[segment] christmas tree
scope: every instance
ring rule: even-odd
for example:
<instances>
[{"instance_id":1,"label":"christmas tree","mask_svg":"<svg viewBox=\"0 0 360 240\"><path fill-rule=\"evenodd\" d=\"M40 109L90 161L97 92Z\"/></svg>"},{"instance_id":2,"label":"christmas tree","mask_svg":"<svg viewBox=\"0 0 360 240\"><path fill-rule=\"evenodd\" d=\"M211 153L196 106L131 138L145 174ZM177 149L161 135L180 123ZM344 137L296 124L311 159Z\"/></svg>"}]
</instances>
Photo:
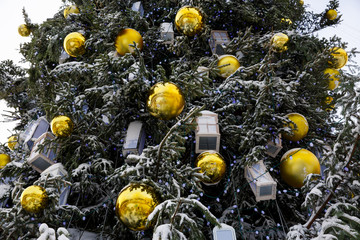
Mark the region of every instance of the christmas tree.
<instances>
[{"instance_id":1,"label":"christmas tree","mask_svg":"<svg viewBox=\"0 0 360 240\"><path fill-rule=\"evenodd\" d=\"M337 15L339 0L331 0L322 13L308 12L300 0L241 0L237 1L183 0L138 1L86 0L64 0L64 6L53 17L40 24L33 24L24 10L24 24L19 29L20 35L32 39L21 46L20 51L30 65L26 70L9 61L0 62L1 98L16 110L11 117L20 121L8 143L1 146L0 239L155 239L242 239L360 239L360 234L360 174L358 141L360 130L358 123L360 95L356 85L358 78L341 69L353 54L339 38L319 39L313 34L319 30L339 24L342 15ZM341 117L334 110L341 109Z\"/></svg>"}]
</instances>

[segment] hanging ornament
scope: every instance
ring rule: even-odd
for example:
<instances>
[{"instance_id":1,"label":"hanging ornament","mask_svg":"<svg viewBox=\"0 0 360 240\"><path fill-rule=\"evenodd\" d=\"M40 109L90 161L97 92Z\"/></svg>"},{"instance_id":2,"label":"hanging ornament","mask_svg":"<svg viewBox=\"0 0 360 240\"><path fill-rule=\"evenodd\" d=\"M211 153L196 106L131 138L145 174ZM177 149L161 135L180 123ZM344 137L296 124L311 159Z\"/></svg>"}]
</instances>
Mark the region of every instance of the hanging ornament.
<instances>
[{"instance_id":1,"label":"hanging ornament","mask_svg":"<svg viewBox=\"0 0 360 240\"><path fill-rule=\"evenodd\" d=\"M63 14L65 18L67 18L69 14L79 14L80 12L79 8L77 6L73 5L72 5L70 6L69 6L64 9L64 13Z\"/></svg>"},{"instance_id":2,"label":"hanging ornament","mask_svg":"<svg viewBox=\"0 0 360 240\"><path fill-rule=\"evenodd\" d=\"M288 23L286 24L291 25L292 23L292 22L288 17L287 19L283 18L281 19L281 23Z\"/></svg>"},{"instance_id":3,"label":"hanging ornament","mask_svg":"<svg viewBox=\"0 0 360 240\"><path fill-rule=\"evenodd\" d=\"M231 55L222 55L219 59L217 65L218 68L219 66L219 73L222 78L226 78L233 74L240 66L240 64L236 57Z\"/></svg>"},{"instance_id":4,"label":"hanging ornament","mask_svg":"<svg viewBox=\"0 0 360 240\"><path fill-rule=\"evenodd\" d=\"M346 64L348 60L348 56L345 50L341 48L337 47L335 47L330 49L331 55L334 59L333 59L327 62L333 67L333 68L338 69L342 68Z\"/></svg>"},{"instance_id":5,"label":"hanging ornament","mask_svg":"<svg viewBox=\"0 0 360 240\"><path fill-rule=\"evenodd\" d=\"M74 125L72 121L69 117L65 116L56 116L51 122L51 129L52 133L58 137L69 137L71 134L73 130Z\"/></svg>"},{"instance_id":6,"label":"hanging ornament","mask_svg":"<svg viewBox=\"0 0 360 240\"><path fill-rule=\"evenodd\" d=\"M18 28L18 32L22 37L26 37L30 35L31 31L28 27L27 25L23 24L21 24Z\"/></svg>"},{"instance_id":7,"label":"hanging ornament","mask_svg":"<svg viewBox=\"0 0 360 240\"><path fill-rule=\"evenodd\" d=\"M328 74L329 83L328 88L329 90L333 90L338 87L340 82L339 83L339 78L340 74L338 70L329 68L328 68L323 71L324 75Z\"/></svg>"},{"instance_id":8,"label":"hanging ornament","mask_svg":"<svg viewBox=\"0 0 360 240\"><path fill-rule=\"evenodd\" d=\"M284 116L286 117L293 122L287 123L283 126L291 128L292 132L292 134L284 133L283 135L285 139L296 142L302 139L307 135L309 128L308 122L304 116L298 113L291 113Z\"/></svg>"},{"instance_id":9,"label":"hanging ornament","mask_svg":"<svg viewBox=\"0 0 360 240\"><path fill-rule=\"evenodd\" d=\"M286 51L288 49L287 44L289 40L288 36L286 34L280 33L275 33L271 39L271 46L274 51L280 53Z\"/></svg>"},{"instance_id":10,"label":"hanging ornament","mask_svg":"<svg viewBox=\"0 0 360 240\"><path fill-rule=\"evenodd\" d=\"M196 34L201 32L203 28L204 23L203 22L203 16L201 12L198 8L189 6L185 6L181 8L180 8L177 13L175 19L175 23L177 30L185 35L189 36L193 36Z\"/></svg>"},{"instance_id":11,"label":"hanging ornament","mask_svg":"<svg viewBox=\"0 0 360 240\"><path fill-rule=\"evenodd\" d=\"M47 206L48 200L48 196L45 189L39 186L34 185L27 187L22 193L20 199L21 206L22 206L24 210L30 213L38 213L43 210Z\"/></svg>"},{"instance_id":12,"label":"hanging ornament","mask_svg":"<svg viewBox=\"0 0 360 240\"><path fill-rule=\"evenodd\" d=\"M295 188L300 188L303 186L303 182L307 175L312 173L313 174L320 174L320 164L316 156L311 152L305 149L298 148L294 148L286 152L281 159L280 170L281 178L289 185Z\"/></svg>"},{"instance_id":13,"label":"hanging ornament","mask_svg":"<svg viewBox=\"0 0 360 240\"><path fill-rule=\"evenodd\" d=\"M195 166L201 168L199 173L204 173L206 176L210 178L210 180L205 180L202 182L206 185L213 185L219 183L224 176L225 176L226 170L226 163L223 158L218 152L210 150L202 153L197 157L195 164Z\"/></svg>"},{"instance_id":14,"label":"hanging ornament","mask_svg":"<svg viewBox=\"0 0 360 240\"><path fill-rule=\"evenodd\" d=\"M299 4L302 5L304 5L304 0L299 0Z\"/></svg>"},{"instance_id":15,"label":"hanging ornament","mask_svg":"<svg viewBox=\"0 0 360 240\"><path fill-rule=\"evenodd\" d=\"M8 145L9 149L13 150L17 147L18 141L16 140L18 140L16 135L12 135L14 136L9 137L8 141Z\"/></svg>"},{"instance_id":16,"label":"hanging ornament","mask_svg":"<svg viewBox=\"0 0 360 240\"><path fill-rule=\"evenodd\" d=\"M83 55L85 52L85 38L81 33L77 32L72 32L65 37L63 44L64 49L66 52L68 54L73 57L77 57Z\"/></svg>"},{"instance_id":17,"label":"hanging ornament","mask_svg":"<svg viewBox=\"0 0 360 240\"><path fill-rule=\"evenodd\" d=\"M116 207L115 211L117 216L126 226L132 230L137 231L145 230L151 226L149 225L146 227L147 218L155 208L161 201L159 196L153 187L142 183L131 183L123 188L119 194L116 203Z\"/></svg>"},{"instance_id":18,"label":"hanging ornament","mask_svg":"<svg viewBox=\"0 0 360 240\"><path fill-rule=\"evenodd\" d=\"M327 16L325 17L329 20L335 20L337 17L337 11L333 9L331 9L327 11L325 16Z\"/></svg>"},{"instance_id":19,"label":"hanging ornament","mask_svg":"<svg viewBox=\"0 0 360 240\"><path fill-rule=\"evenodd\" d=\"M11 160L10 156L7 154L2 154L4 153L0 154L0 169L4 168Z\"/></svg>"},{"instance_id":20,"label":"hanging ornament","mask_svg":"<svg viewBox=\"0 0 360 240\"><path fill-rule=\"evenodd\" d=\"M323 108L325 108L325 111L330 112L335 108L335 104L331 104L333 100L333 97L329 96L327 96L324 101L323 104Z\"/></svg>"},{"instance_id":21,"label":"hanging ornament","mask_svg":"<svg viewBox=\"0 0 360 240\"><path fill-rule=\"evenodd\" d=\"M134 41L136 46L136 47L141 50L142 50L143 46L143 41L142 37L139 32L135 30L130 28L126 28L121 31L120 32L117 36L115 42L116 51L122 56L123 56L127 53L135 54L135 47L129 45L134 45Z\"/></svg>"},{"instance_id":22,"label":"hanging ornament","mask_svg":"<svg viewBox=\"0 0 360 240\"><path fill-rule=\"evenodd\" d=\"M151 115L152 115L162 120L169 120L174 118L178 116L182 111L184 107L185 103L184 96L179 87L171 82L160 82L151 87L149 91L149 96L147 102L147 107Z\"/></svg>"}]
</instances>

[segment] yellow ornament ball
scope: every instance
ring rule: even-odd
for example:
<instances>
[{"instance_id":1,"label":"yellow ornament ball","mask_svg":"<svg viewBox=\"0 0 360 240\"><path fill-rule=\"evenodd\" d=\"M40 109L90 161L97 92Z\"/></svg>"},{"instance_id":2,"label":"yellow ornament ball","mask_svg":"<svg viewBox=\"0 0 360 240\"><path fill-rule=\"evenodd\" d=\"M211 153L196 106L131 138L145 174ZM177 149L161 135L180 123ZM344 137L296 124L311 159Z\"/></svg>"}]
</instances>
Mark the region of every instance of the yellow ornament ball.
<instances>
[{"instance_id":1,"label":"yellow ornament ball","mask_svg":"<svg viewBox=\"0 0 360 240\"><path fill-rule=\"evenodd\" d=\"M337 47L335 47L330 49L331 55L334 58L331 60L327 62L334 68L337 69L339 69L346 65L346 64L348 60L348 56L345 50L341 48Z\"/></svg>"},{"instance_id":2,"label":"yellow ornament ball","mask_svg":"<svg viewBox=\"0 0 360 240\"><path fill-rule=\"evenodd\" d=\"M64 13L63 14L65 18L67 18L69 14L79 14L80 12L79 8L77 6L73 5L72 5L70 6L69 6L64 9Z\"/></svg>"},{"instance_id":3,"label":"yellow ornament ball","mask_svg":"<svg viewBox=\"0 0 360 240\"><path fill-rule=\"evenodd\" d=\"M320 164L316 156L311 152L305 149L298 148L294 148L286 152L283 156L281 160L280 169L281 178L289 185L295 188L300 188L304 185L303 182L308 174L320 174Z\"/></svg>"},{"instance_id":4,"label":"yellow ornament ball","mask_svg":"<svg viewBox=\"0 0 360 240\"><path fill-rule=\"evenodd\" d=\"M0 154L0 169L4 168L11 160L10 156L7 154Z\"/></svg>"},{"instance_id":5,"label":"yellow ornament ball","mask_svg":"<svg viewBox=\"0 0 360 240\"><path fill-rule=\"evenodd\" d=\"M329 83L328 88L329 90L333 90L338 87L340 82L339 83L339 78L340 74L338 70L329 68L328 68L323 71L324 75L328 75Z\"/></svg>"},{"instance_id":6,"label":"yellow ornament ball","mask_svg":"<svg viewBox=\"0 0 360 240\"><path fill-rule=\"evenodd\" d=\"M204 173L206 176L210 178L210 180L202 182L206 185L212 185L216 184L221 181L224 176L225 176L226 170L226 163L223 158L218 152L214 151L208 151L201 153L197 158L195 164L195 166L201 168L199 173Z\"/></svg>"},{"instance_id":7,"label":"yellow ornament ball","mask_svg":"<svg viewBox=\"0 0 360 240\"><path fill-rule=\"evenodd\" d=\"M304 0L299 0L299 4L302 5L304 5Z\"/></svg>"},{"instance_id":8,"label":"yellow ornament ball","mask_svg":"<svg viewBox=\"0 0 360 240\"><path fill-rule=\"evenodd\" d=\"M185 35L189 36L193 36L196 34L200 33L202 30L204 25L203 20L203 16L201 12L198 8L189 6L185 6L181 8L180 8L177 13L175 17L175 24L178 31Z\"/></svg>"},{"instance_id":9,"label":"yellow ornament ball","mask_svg":"<svg viewBox=\"0 0 360 240\"><path fill-rule=\"evenodd\" d=\"M151 115L152 115L162 120L169 120L174 118L178 116L182 111L184 107L185 103L183 94L178 86L171 82L160 82L153 85L149 91L149 96L147 102L147 107Z\"/></svg>"},{"instance_id":10,"label":"yellow ornament ball","mask_svg":"<svg viewBox=\"0 0 360 240\"><path fill-rule=\"evenodd\" d=\"M236 71L240 66L240 64L238 60L235 56L229 55L222 55L219 59L218 64L217 62L217 67L219 67L219 73L222 78L226 78L228 77Z\"/></svg>"},{"instance_id":11,"label":"yellow ornament ball","mask_svg":"<svg viewBox=\"0 0 360 240\"><path fill-rule=\"evenodd\" d=\"M8 145L9 149L14 150L16 148L18 141L17 136L13 135L14 136L9 137L8 141Z\"/></svg>"},{"instance_id":12,"label":"yellow ornament ball","mask_svg":"<svg viewBox=\"0 0 360 240\"><path fill-rule=\"evenodd\" d=\"M139 32L135 30L130 28L126 28L121 31L120 32L117 36L115 42L116 51L123 57L126 53L130 53L134 54L136 49L132 46L129 45L134 45L135 41L135 45L138 49L142 50L143 46L143 39Z\"/></svg>"},{"instance_id":13,"label":"yellow ornament ball","mask_svg":"<svg viewBox=\"0 0 360 240\"><path fill-rule=\"evenodd\" d=\"M20 199L21 206L22 206L24 210L30 213L38 213L42 211L47 206L48 202L48 196L45 189L39 186L34 185L27 187L22 193Z\"/></svg>"},{"instance_id":14,"label":"yellow ornament ball","mask_svg":"<svg viewBox=\"0 0 360 240\"><path fill-rule=\"evenodd\" d=\"M331 104L333 101L333 97L329 96L327 96L324 101L323 104L323 109L324 107L327 112L328 112L332 111L335 107L335 104Z\"/></svg>"},{"instance_id":15,"label":"yellow ornament ball","mask_svg":"<svg viewBox=\"0 0 360 240\"><path fill-rule=\"evenodd\" d=\"M31 31L28 27L27 25L23 24L21 24L18 28L18 32L22 37L26 37L30 35Z\"/></svg>"},{"instance_id":16,"label":"yellow ornament ball","mask_svg":"<svg viewBox=\"0 0 360 240\"><path fill-rule=\"evenodd\" d=\"M288 36L286 34L282 33L275 33L271 39L271 46L274 51L280 53L286 51L288 49L287 44L289 40Z\"/></svg>"},{"instance_id":17,"label":"yellow ornament ball","mask_svg":"<svg viewBox=\"0 0 360 240\"><path fill-rule=\"evenodd\" d=\"M61 115L54 118L51 122L51 129L52 133L58 137L69 137L71 134L73 130L74 125L72 121L69 117Z\"/></svg>"},{"instance_id":18,"label":"yellow ornament ball","mask_svg":"<svg viewBox=\"0 0 360 240\"><path fill-rule=\"evenodd\" d=\"M159 196L153 187L140 183L131 183L122 189L117 198L116 203L116 207L115 211L117 216L126 226L132 230L137 231L145 230L151 226L149 225L146 227L147 218L161 201Z\"/></svg>"},{"instance_id":19,"label":"yellow ornament ball","mask_svg":"<svg viewBox=\"0 0 360 240\"><path fill-rule=\"evenodd\" d=\"M287 117L292 122L285 124L284 127L288 127L292 130L292 134L284 133L283 135L285 139L292 141L298 141L302 139L307 135L309 128L308 122L304 116L298 113L291 113L284 116Z\"/></svg>"},{"instance_id":20,"label":"yellow ornament ball","mask_svg":"<svg viewBox=\"0 0 360 240\"><path fill-rule=\"evenodd\" d=\"M337 14L336 10L332 9L331 9L327 11L326 14L326 18L329 20L333 20L337 18Z\"/></svg>"},{"instance_id":21,"label":"yellow ornament ball","mask_svg":"<svg viewBox=\"0 0 360 240\"><path fill-rule=\"evenodd\" d=\"M66 52L68 54L73 57L77 57L83 55L85 52L85 38L81 33L77 32L72 32L65 37L63 44L64 49Z\"/></svg>"}]
</instances>

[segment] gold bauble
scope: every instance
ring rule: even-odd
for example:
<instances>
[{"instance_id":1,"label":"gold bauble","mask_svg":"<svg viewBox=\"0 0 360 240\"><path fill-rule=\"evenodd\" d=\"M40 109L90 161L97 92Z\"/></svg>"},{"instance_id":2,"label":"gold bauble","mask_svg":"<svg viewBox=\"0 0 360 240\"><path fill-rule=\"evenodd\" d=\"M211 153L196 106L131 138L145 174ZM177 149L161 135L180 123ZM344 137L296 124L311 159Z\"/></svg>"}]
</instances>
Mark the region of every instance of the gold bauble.
<instances>
[{"instance_id":1,"label":"gold bauble","mask_svg":"<svg viewBox=\"0 0 360 240\"><path fill-rule=\"evenodd\" d=\"M22 192L20 199L20 202L24 210L30 213L38 213L43 210L47 206L48 200L48 196L45 189L39 186L33 185L28 187Z\"/></svg>"},{"instance_id":2,"label":"gold bauble","mask_svg":"<svg viewBox=\"0 0 360 240\"><path fill-rule=\"evenodd\" d=\"M330 49L331 55L334 59L328 62L333 68L338 69L342 68L346 64L348 60L348 56L345 50L341 48L337 47L335 47Z\"/></svg>"},{"instance_id":3,"label":"gold bauble","mask_svg":"<svg viewBox=\"0 0 360 240\"><path fill-rule=\"evenodd\" d=\"M151 87L149 91L149 96L147 102L147 107L151 115L152 115L162 120L169 120L174 118L178 116L182 111L184 107L185 103L183 94L178 86L173 83L169 82L160 82Z\"/></svg>"},{"instance_id":4,"label":"gold bauble","mask_svg":"<svg viewBox=\"0 0 360 240\"><path fill-rule=\"evenodd\" d=\"M21 36L26 37L30 35L31 31L25 24L21 24L18 28L18 32Z\"/></svg>"},{"instance_id":5,"label":"gold bauble","mask_svg":"<svg viewBox=\"0 0 360 240\"><path fill-rule=\"evenodd\" d=\"M299 0L299 4L302 5L304 5L304 0Z\"/></svg>"},{"instance_id":6,"label":"gold bauble","mask_svg":"<svg viewBox=\"0 0 360 240\"><path fill-rule=\"evenodd\" d=\"M286 34L280 33L276 33L276 35L275 33L271 39L271 46L274 51L280 53L285 51L289 48L286 46L289 40L288 36Z\"/></svg>"},{"instance_id":7,"label":"gold bauble","mask_svg":"<svg viewBox=\"0 0 360 240\"><path fill-rule=\"evenodd\" d=\"M340 82L339 83L339 78L340 74L338 70L329 68L328 68L323 71L324 75L328 74L329 83L328 88L329 90L333 90L338 87Z\"/></svg>"},{"instance_id":8,"label":"gold bauble","mask_svg":"<svg viewBox=\"0 0 360 240\"><path fill-rule=\"evenodd\" d=\"M320 174L320 164L316 156L311 152L305 149L297 148L288 151L284 154L281 160L280 169L281 178L289 185L295 188L299 188L303 186L303 182L307 175L312 173L313 174Z\"/></svg>"},{"instance_id":9,"label":"gold bauble","mask_svg":"<svg viewBox=\"0 0 360 240\"><path fill-rule=\"evenodd\" d=\"M51 129L52 133L58 137L69 137L71 134L73 130L74 125L72 121L69 117L65 116L56 116L51 122Z\"/></svg>"},{"instance_id":10,"label":"gold bauble","mask_svg":"<svg viewBox=\"0 0 360 240\"><path fill-rule=\"evenodd\" d=\"M142 50L143 46L143 41L142 37L139 32L135 30L130 28L126 28L121 31L120 32L117 36L115 42L116 51L123 57L126 53L130 53L134 54L136 49L132 46L129 45L134 45L135 41L135 45L138 49Z\"/></svg>"},{"instance_id":11,"label":"gold bauble","mask_svg":"<svg viewBox=\"0 0 360 240\"><path fill-rule=\"evenodd\" d=\"M326 13L326 17L328 20L332 20L336 19L337 15L337 14L336 10L332 9L328 10Z\"/></svg>"},{"instance_id":12,"label":"gold bauble","mask_svg":"<svg viewBox=\"0 0 360 240\"><path fill-rule=\"evenodd\" d=\"M8 141L8 145L9 149L14 150L17 145L18 141L17 143L17 136L13 135L14 136L9 137Z\"/></svg>"},{"instance_id":13,"label":"gold bauble","mask_svg":"<svg viewBox=\"0 0 360 240\"><path fill-rule=\"evenodd\" d=\"M289 25L293 24L292 23L292 21L291 20L287 18L288 19L282 18L281 21L281 23L287 23Z\"/></svg>"},{"instance_id":14,"label":"gold bauble","mask_svg":"<svg viewBox=\"0 0 360 240\"><path fill-rule=\"evenodd\" d=\"M199 9L195 7L187 6L183 6L185 7L180 8L177 13L175 19L175 23L177 30L185 35L189 36L193 36L198 33L202 31L204 23L203 22L203 16Z\"/></svg>"},{"instance_id":15,"label":"gold bauble","mask_svg":"<svg viewBox=\"0 0 360 240\"><path fill-rule=\"evenodd\" d=\"M10 156L7 154L0 154L0 169L4 168L11 160Z\"/></svg>"},{"instance_id":16,"label":"gold bauble","mask_svg":"<svg viewBox=\"0 0 360 240\"><path fill-rule=\"evenodd\" d=\"M150 227L150 224L146 227L147 218L161 201L159 196L156 192L153 187L140 183L131 183L122 189L117 198L116 203L116 215L126 226L132 230L137 231L145 230Z\"/></svg>"},{"instance_id":17,"label":"gold bauble","mask_svg":"<svg viewBox=\"0 0 360 240\"><path fill-rule=\"evenodd\" d=\"M214 151L205 151L198 156L195 163L195 166L201 168L199 173L203 173L207 176L211 179L207 181L203 181L204 184L209 185L217 184L225 175L226 171L226 163L222 157L218 152Z\"/></svg>"},{"instance_id":18,"label":"gold bauble","mask_svg":"<svg viewBox=\"0 0 360 240\"><path fill-rule=\"evenodd\" d=\"M223 79L228 77L236 71L240 66L240 64L238 60L235 56L229 55L222 55L219 59L217 65L219 68L219 73ZM223 66L224 65L226 66ZM221 66L223 67L220 67Z\"/></svg>"},{"instance_id":19,"label":"gold bauble","mask_svg":"<svg viewBox=\"0 0 360 240\"><path fill-rule=\"evenodd\" d=\"M80 12L79 8L77 6L73 5L72 5L70 6L69 6L64 9L64 13L63 14L65 18L67 18L69 14L79 14Z\"/></svg>"},{"instance_id":20,"label":"gold bauble","mask_svg":"<svg viewBox=\"0 0 360 240\"><path fill-rule=\"evenodd\" d=\"M85 37L80 33L76 32L72 32L65 37L63 44L64 49L66 52L68 54L73 57L77 57L83 55L85 52Z\"/></svg>"},{"instance_id":21,"label":"gold bauble","mask_svg":"<svg viewBox=\"0 0 360 240\"><path fill-rule=\"evenodd\" d=\"M333 97L329 96L327 96L324 101L323 104L323 109L324 107L327 112L328 112L332 111L335 107L335 104L331 104L333 100Z\"/></svg>"},{"instance_id":22,"label":"gold bauble","mask_svg":"<svg viewBox=\"0 0 360 240\"><path fill-rule=\"evenodd\" d=\"M293 122L287 123L283 126L291 128L292 132L292 134L284 133L283 135L285 139L292 141L298 141L302 139L307 135L309 128L308 122L304 116L298 113L291 113L284 116L286 117Z\"/></svg>"}]
</instances>

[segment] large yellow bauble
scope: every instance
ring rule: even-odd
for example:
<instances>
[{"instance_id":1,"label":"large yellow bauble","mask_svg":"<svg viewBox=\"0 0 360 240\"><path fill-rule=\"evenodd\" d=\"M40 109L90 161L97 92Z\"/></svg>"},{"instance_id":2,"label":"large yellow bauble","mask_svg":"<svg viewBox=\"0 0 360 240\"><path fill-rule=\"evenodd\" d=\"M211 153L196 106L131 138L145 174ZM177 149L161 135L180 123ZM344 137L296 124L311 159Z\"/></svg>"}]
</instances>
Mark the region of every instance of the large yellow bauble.
<instances>
[{"instance_id":1,"label":"large yellow bauble","mask_svg":"<svg viewBox=\"0 0 360 240\"><path fill-rule=\"evenodd\" d=\"M207 181L203 181L204 184L209 185L217 184L225 176L226 170L226 163L223 158L218 152L214 151L205 151L198 156L195 163L195 166L201 168L199 173L203 173L207 176L211 179Z\"/></svg>"},{"instance_id":2,"label":"large yellow bauble","mask_svg":"<svg viewBox=\"0 0 360 240\"><path fill-rule=\"evenodd\" d=\"M304 116L298 113L291 113L284 116L287 117L290 121L294 122L292 124L291 122L284 125L284 127L288 127L291 128L292 132L292 134L284 133L283 135L285 139L292 141L298 141L302 139L307 135L309 128L308 122Z\"/></svg>"},{"instance_id":3,"label":"large yellow bauble","mask_svg":"<svg viewBox=\"0 0 360 240\"><path fill-rule=\"evenodd\" d=\"M130 53L134 54L136 49L132 46L129 45L134 45L135 41L135 45L138 49L142 50L143 46L143 41L142 37L139 32L135 30L130 28L126 28L121 31L120 32L117 36L115 42L116 51L123 57L126 53Z\"/></svg>"},{"instance_id":4,"label":"large yellow bauble","mask_svg":"<svg viewBox=\"0 0 360 240\"><path fill-rule=\"evenodd\" d=\"M203 16L199 9L195 7L187 6L183 6L185 7L180 8L177 13L175 19L175 23L177 30L185 35L189 36L193 36L198 33L202 31L204 23L203 22Z\"/></svg>"},{"instance_id":5,"label":"large yellow bauble","mask_svg":"<svg viewBox=\"0 0 360 240\"><path fill-rule=\"evenodd\" d=\"M337 14L336 10L332 9L328 10L326 13L326 17L328 20L332 20L336 19L337 15Z\"/></svg>"},{"instance_id":6,"label":"large yellow bauble","mask_svg":"<svg viewBox=\"0 0 360 240\"><path fill-rule=\"evenodd\" d=\"M65 18L67 18L69 14L79 14L80 12L79 8L77 6L73 5L72 5L70 6L69 6L64 9L64 13L63 14Z\"/></svg>"},{"instance_id":7,"label":"large yellow bauble","mask_svg":"<svg viewBox=\"0 0 360 240\"><path fill-rule=\"evenodd\" d=\"M71 134L73 130L74 125L72 121L69 117L61 115L54 118L53 119L51 122L51 129L52 133L58 137L69 137Z\"/></svg>"},{"instance_id":8,"label":"large yellow bauble","mask_svg":"<svg viewBox=\"0 0 360 240\"><path fill-rule=\"evenodd\" d=\"M329 83L328 88L329 90L333 90L338 87L340 82L339 83L339 78L340 74L338 70L330 68L328 68L324 70L324 73L325 75L328 74Z\"/></svg>"},{"instance_id":9,"label":"large yellow bauble","mask_svg":"<svg viewBox=\"0 0 360 240\"><path fill-rule=\"evenodd\" d=\"M77 57L83 55L85 52L85 37L80 33L76 32L72 32L65 37L63 44L64 49L69 55L73 57Z\"/></svg>"},{"instance_id":10,"label":"large yellow bauble","mask_svg":"<svg viewBox=\"0 0 360 240\"><path fill-rule=\"evenodd\" d=\"M8 145L9 149L14 150L17 145L18 141L17 143L17 137L18 136L14 135L10 137L9 137L8 141Z\"/></svg>"},{"instance_id":11,"label":"large yellow bauble","mask_svg":"<svg viewBox=\"0 0 360 240\"><path fill-rule=\"evenodd\" d=\"M132 230L137 231L145 230L151 226L149 225L145 227L148 217L159 203L161 202L160 197L154 189L154 188L145 184L139 183L131 183L122 189L118 196L116 203L116 215L126 226Z\"/></svg>"},{"instance_id":12,"label":"large yellow bauble","mask_svg":"<svg viewBox=\"0 0 360 240\"><path fill-rule=\"evenodd\" d=\"M0 154L0 169L4 168L11 160L10 156L7 154Z\"/></svg>"},{"instance_id":13,"label":"large yellow bauble","mask_svg":"<svg viewBox=\"0 0 360 240\"><path fill-rule=\"evenodd\" d=\"M149 96L147 102L147 107L151 115L152 115L162 120L169 120L174 118L178 116L182 111L184 107L185 103L183 94L178 86L171 82L160 82L151 87L149 91Z\"/></svg>"},{"instance_id":14,"label":"large yellow bauble","mask_svg":"<svg viewBox=\"0 0 360 240\"><path fill-rule=\"evenodd\" d=\"M21 24L18 28L18 32L22 37L26 37L30 35L31 31L25 24Z\"/></svg>"},{"instance_id":15,"label":"large yellow bauble","mask_svg":"<svg viewBox=\"0 0 360 240\"><path fill-rule=\"evenodd\" d=\"M238 60L235 56L229 55L222 55L219 59L217 65L219 68L219 73L222 78L226 78L228 77L236 71L240 66L240 64Z\"/></svg>"},{"instance_id":16,"label":"large yellow bauble","mask_svg":"<svg viewBox=\"0 0 360 240\"><path fill-rule=\"evenodd\" d=\"M337 47L335 47L330 49L331 55L334 59L328 62L333 68L338 69L339 69L346 65L346 64L348 60L348 56L345 50L341 48Z\"/></svg>"},{"instance_id":17,"label":"large yellow bauble","mask_svg":"<svg viewBox=\"0 0 360 240\"><path fill-rule=\"evenodd\" d=\"M308 174L320 174L320 164L318 160L314 154L308 150L299 148L295 148L288 151L284 154L281 160L280 169L281 178L289 185L295 188L299 188L303 186L303 182Z\"/></svg>"},{"instance_id":18,"label":"large yellow bauble","mask_svg":"<svg viewBox=\"0 0 360 240\"><path fill-rule=\"evenodd\" d=\"M287 44L289 40L288 36L286 34L282 33L275 33L271 39L271 46L274 51L279 53L282 52L286 51L288 49Z\"/></svg>"},{"instance_id":19,"label":"large yellow bauble","mask_svg":"<svg viewBox=\"0 0 360 240\"><path fill-rule=\"evenodd\" d=\"M48 196L45 189L39 186L34 185L27 187L22 193L20 199L21 206L22 206L24 210L30 213L38 213L43 210L47 206L48 202Z\"/></svg>"}]
</instances>

